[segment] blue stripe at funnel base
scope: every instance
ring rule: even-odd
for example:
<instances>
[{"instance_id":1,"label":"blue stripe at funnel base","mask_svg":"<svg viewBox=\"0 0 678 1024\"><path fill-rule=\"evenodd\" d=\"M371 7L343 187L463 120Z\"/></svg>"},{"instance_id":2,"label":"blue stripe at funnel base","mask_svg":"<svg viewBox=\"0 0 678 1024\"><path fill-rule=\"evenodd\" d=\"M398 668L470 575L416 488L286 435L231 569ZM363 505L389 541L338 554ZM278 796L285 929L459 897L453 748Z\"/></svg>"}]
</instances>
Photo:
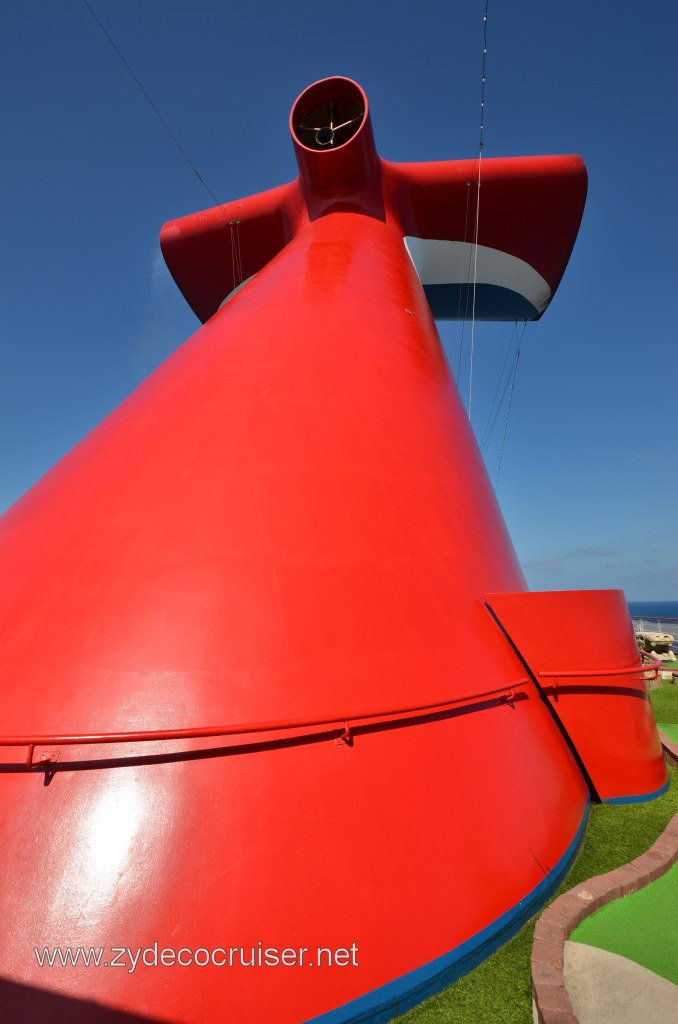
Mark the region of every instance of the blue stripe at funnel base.
<instances>
[{"instance_id":1,"label":"blue stripe at funnel base","mask_svg":"<svg viewBox=\"0 0 678 1024\"><path fill-rule=\"evenodd\" d=\"M660 788L652 792L644 794L621 796L602 799L602 803L606 804L617 805L631 804L647 802L651 801L663 795L668 790L669 784L668 777L666 781Z\"/></svg>"},{"instance_id":2,"label":"blue stripe at funnel base","mask_svg":"<svg viewBox=\"0 0 678 1024\"><path fill-rule=\"evenodd\" d=\"M341 1006L315 1017L305 1024L384 1024L456 981L486 959L516 933L541 907L560 884L577 853L585 832L588 819L589 801L588 797L576 834L556 865L533 890L515 905L475 935L442 956Z\"/></svg>"}]
</instances>

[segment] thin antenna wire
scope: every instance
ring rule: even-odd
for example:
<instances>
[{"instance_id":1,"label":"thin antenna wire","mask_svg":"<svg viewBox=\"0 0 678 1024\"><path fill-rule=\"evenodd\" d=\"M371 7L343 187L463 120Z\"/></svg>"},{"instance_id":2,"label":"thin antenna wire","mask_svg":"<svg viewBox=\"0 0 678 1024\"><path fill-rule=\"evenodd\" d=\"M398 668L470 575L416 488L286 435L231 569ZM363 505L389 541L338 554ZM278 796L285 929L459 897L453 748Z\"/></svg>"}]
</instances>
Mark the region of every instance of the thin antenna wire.
<instances>
[{"instance_id":1,"label":"thin antenna wire","mask_svg":"<svg viewBox=\"0 0 678 1024\"><path fill-rule=\"evenodd\" d=\"M463 344L466 325L468 321L469 307L472 292L471 285L473 258L473 248L469 246L469 253L467 267L467 273L465 293L465 297L464 316L462 322L461 340L457 376L457 384L459 383L463 351ZM468 196L470 193L471 182L467 182L467 206L468 204ZM466 223L465 225L464 244L466 241ZM460 286L460 297L461 295L461 284Z\"/></svg>"},{"instance_id":2,"label":"thin antenna wire","mask_svg":"<svg viewBox=\"0 0 678 1024\"><path fill-rule=\"evenodd\" d=\"M501 412L507 392L512 381L512 375L515 374L515 362L517 358L517 352L509 369L502 391L500 400L493 417L490 428L485 441L481 448L482 454L487 454L491 440ZM517 323L516 325L516 333L517 331Z\"/></svg>"},{"instance_id":3,"label":"thin antenna wire","mask_svg":"<svg viewBox=\"0 0 678 1024\"><path fill-rule=\"evenodd\" d=\"M483 46L482 74L481 93L481 116L480 127L479 154L481 154L483 146L484 112L485 98L486 66L487 42L487 28L488 6L489 0L486 0L485 9L483 19L483 31L484 35Z\"/></svg>"},{"instance_id":4,"label":"thin antenna wire","mask_svg":"<svg viewBox=\"0 0 678 1024\"><path fill-rule=\"evenodd\" d=\"M470 270L470 259L469 257L464 315L462 322L460 341L458 366L456 376L456 383L459 384L464 343L464 338L465 326L467 321L469 294ZM469 206L470 186L471 184L469 180L466 184L467 188L465 215L465 221L463 243L466 244L467 238L468 212ZM462 287L460 282L458 307L457 314L457 320L461 320Z\"/></svg>"},{"instance_id":5,"label":"thin antenna wire","mask_svg":"<svg viewBox=\"0 0 678 1024\"><path fill-rule=\"evenodd\" d=\"M233 288L242 283L244 279L239 229L240 220L234 220L229 214L227 207L215 194L205 181L174 133L171 129L102 22L87 0L81 0L101 30L113 50L176 147L203 187L223 214L230 227L231 254L233 275Z\"/></svg>"},{"instance_id":6,"label":"thin antenna wire","mask_svg":"<svg viewBox=\"0 0 678 1024\"><path fill-rule=\"evenodd\" d=\"M241 284L244 279L244 272L243 270L242 259L240 237L240 219L236 223L236 235L238 255L238 264Z\"/></svg>"},{"instance_id":7,"label":"thin antenna wire","mask_svg":"<svg viewBox=\"0 0 678 1024\"><path fill-rule=\"evenodd\" d=\"M184 159L207 192L218 206L223 206L223 204L209 187L202 177L187 153L143 86L98 16L87 0L82 0L82 2L96 22L114 51L155 115L169 136Z\"/></svg>"},{"instance_id":8,"label":"thin antenna wire","mask_svg":"<svg viewBox=\"0 0 678 1024\"><path fill-rule=\"evenodd\" d=\"M498 380L487 421L480 443L481 451L484 453L489 445L504 398L509 385L511 368L504 383L504 377L515 338L517 338L518 324L514 321L511 331L504 361Z\"/></svg>"},{"instance_id":9,"label":"thin antenna wire","mask_svg":"<svg viewBox=\"0 0 678 1024\"><path fill-rule=\"evenodd\" d=\"M517 352L514 366L514 370L506 416L504 432L500 453L500 455L494 487L495 493L497 487L499 475L502 463L512 402L516 381L522 341L525 333L526 321L524 321L522 331L518 340Z\"/></svg>"},{"instance_id":10,"label":"thin antenna wire","mask_svg":"<svg viewBox=\"0 0 678 1024\"><path fill-rule=\"evenodd\" d=\"M470 370L469 381L469 394L468 415L470 421L471 415L472 385L473 370L474 338L476 303L477 265L478 249L479 218L480 196L480 173L482 153L480 151L478 162L477 194L475 228L474 253L473 292L472 309L471 332Z\"/></svg>"},{"instance_id":11,"label":"thin antenna wire","mask_svg":"<svg viewBox=\"0 0 678 1024\"><path fill-rule=\"evenodd\" d=\"M473 367L477 274L479 227L480 191L481 183L481 167L483 143L485 94L486 72L488 0L486 0L483 18L483 48L482 69L480 130L478 150L478 168L474 249L473 301L472 308L471 343L469 383L469 396L468 411L469 421L471 418L472 386Z\"/></svg>"}]
</instances>

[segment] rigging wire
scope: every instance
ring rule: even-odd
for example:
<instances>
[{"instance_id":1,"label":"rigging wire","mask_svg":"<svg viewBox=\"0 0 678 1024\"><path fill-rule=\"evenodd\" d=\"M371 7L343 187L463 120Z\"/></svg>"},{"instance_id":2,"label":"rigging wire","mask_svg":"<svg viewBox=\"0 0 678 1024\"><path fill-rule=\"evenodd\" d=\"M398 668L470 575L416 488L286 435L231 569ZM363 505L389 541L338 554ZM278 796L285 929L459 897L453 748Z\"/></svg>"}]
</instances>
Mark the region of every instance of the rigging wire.
<instances>
[{"instance_id":1,"label":"rigging wire","mask_svg":"<svg viewBox=\"0 0 678 1024\"><path fill-rule=\"evenodd\" d=\"M145 99L156 117L161 124L181 155L210 196L218 206L223 207L223 203L219 200L201 175L174 133L118 47L102 22L87 0L81 0L98 25L113 50Z\"/></svg>"},{"instance_id":2,"label":"rigging wire","mask_svg":"<svg viewBox=\"0 0 678 1024\"><path fill-rule=\"evenodd\" d=\"M137 76L108 31L88 1L81 1L97 24L111 47L125 69L141 93L154 114L195 176L217 206L223 213L230 226L231 242L231 248L234 288L243 282L244 278L240 245L239 227L240 221L231 217L226 206L216 195L206 182Z\"/></svg>"},{"instance_id":3,"label":"rigging wire","mask_svg":"<svg viewBox=\"0 0 678 1024\"><path fill-rule=\"evenodd\" d=\"M473 366L476 302L477 270L478 248L481 176L481 168L483 144L486 71L487 39L488 0L486 0L483 18L483 46L481 95L480 131L478 149L478 172L476 186L476 212L475 221L474 254L473 291L471 328L471 344L469 382L469 392L468 415L470 420L471 414Z\"/></svg>"},{"instance_id":4,"label":"rigging wire","mask_svg":"<svg viewBox=\"0 0 678 1024\"><path fill-rule=\"evenodd\" d=\"M239 229L240 221L230 220L231 236L231 252L233 279L233 289L243 283L244 277L242 265L242 258L241 254Z\"/></svg>"},{"instance_id":5,"label":"rigging wire","mask_svg":"<svg viewBox=\"0 0 678 1024\"><path fill-rule=\"evenodd\" d=\"M515 356L514 360L511 364L503 388L500 399L495 412L484 443L483 454L487 453L495 429L511 382L511 373L515 366Z\"/></svg>"},{"instance_id":6,"label":"rigging wire","mask_svg":"<svg viewBox=\"0 0 678 1024\"><path fill-rule=\"evenodd\" d=\"M460 283L457 315L457 319L462 321L459 352L459 357L456 376L456 383L459 384L464 343L464 335L468 314L469 292L471 265L470 253L469 258L467 272L467 277L464 316L462 320L461 316L462 288ZM471 183L469 180L466 184L467 188L465 215L465 221L463 241L465 246L467 239L467 235L469 200Z\"/></svg>"},{"instance_id":7,"label":"rigging wire","mask_svg":"<svg viewBox=\"0 0 678 1024\"><path fill-rule=\"evenodd\" d=\"M503 365L497 383L487 420L480 442L481 452L484 454L488 447L504 400L509 383L511 368L504 383L504 377L513 345L517 335L518 325L516 320L512 328ZM500 398L499 395L503 385Z\"/></svg>"},{"instance_id":8,"label":"rigging wire","mask_svg":"<svg viewBox=\"0 0 678 1024\"><path fill-rule=\"evenodd\" d=\"M518 335L518 324L516 320L513 328L506 355L479 448L484 453L488 450L510 382L510 389L503 435L494 487L496 489L504 453L522 343L527 321L523 322L522 332ZM475 225L473 249L473 290L471 324L471 349L470 354L468 416L471 420L473 372L477 288L477 267L478 261L481 173L484 139L485 95L486 80L487 28L489 0L485 0L483 19L483 49L481 83L480 128L477 156L478 168L476 183L476 198ZM515 336L516 342L516 352L512 368L512 376L510 370L502 387L507 364ZM497 404L497 398L501 389L501 396ZM459 369L461 366L461 352L460 350Z\"/></svg>"},{"instance_id":9,"label":"rigging wire","mask_svg":"<svg viewBox=\"0 0 678 1024\"><path fill-rule=\"evenodd\" d=\"M469 247L467 270L464 313L463 318L460 318L460 313L462 289L460 284L460 293L458 307L458 319L462 319L462 325L460 343L459 357L456 380L458 385L460 380L464 341L465 330L469 317L469 308L471 297L471 270L473 263L473 248ZM467 196L464 235L464 245L467 240L468 211L471 182L467 181Z\"/></svg>"},{"instance_id":10,"label":"rigging wire","mask_svg":"<svg viewBox=\"0 0 678 1024\"><path fill-rule=\"evenodd\" d=\"M524 337L526 325L526 321L523 321L523 326L522 331L518 340L517 351L514 365L514 369L504 429L504 433L500 453L499 461L494 486L494 490L496 491L503 458L512 403L516 381L522 341Z\"/></svg>"}]
</instances>

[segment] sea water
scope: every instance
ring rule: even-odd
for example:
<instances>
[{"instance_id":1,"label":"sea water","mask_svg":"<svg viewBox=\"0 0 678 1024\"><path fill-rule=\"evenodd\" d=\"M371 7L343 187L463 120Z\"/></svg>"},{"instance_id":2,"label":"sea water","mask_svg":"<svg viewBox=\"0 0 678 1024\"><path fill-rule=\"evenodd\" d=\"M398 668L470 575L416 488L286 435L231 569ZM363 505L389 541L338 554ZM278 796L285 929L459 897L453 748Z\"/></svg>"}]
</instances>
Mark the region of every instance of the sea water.
<instances>
[{"instance_id":1,"label":"sea water","mask_svg":"<svg viewBox=\"0 0 678 1024\"><path fill-rule=\"evenodd\" d=\"M639 617L651 619L673 619L678 620L678 601L629 601L628 604L630 615L635 618Z\"/></svg>"}]
</instances>

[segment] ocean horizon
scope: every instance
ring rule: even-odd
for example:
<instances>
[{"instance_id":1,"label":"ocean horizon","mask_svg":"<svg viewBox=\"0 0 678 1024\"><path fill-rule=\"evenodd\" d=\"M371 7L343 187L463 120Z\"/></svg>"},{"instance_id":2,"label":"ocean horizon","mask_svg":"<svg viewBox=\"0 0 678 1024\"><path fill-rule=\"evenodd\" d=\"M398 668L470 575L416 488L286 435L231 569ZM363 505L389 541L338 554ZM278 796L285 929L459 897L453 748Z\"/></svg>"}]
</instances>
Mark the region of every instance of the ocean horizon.
<instances>
[{"instance_id":1,"label":"ocean horizon","mask_svg":"<svg viewBox=\"0 0 678 1024\"><path fill-rule=\"evenodd\" d=\"M672 601L627 601L628 608L631 616L652 619L674 619L678 620L678 600Z\"/></svg>"}]
</instances>

